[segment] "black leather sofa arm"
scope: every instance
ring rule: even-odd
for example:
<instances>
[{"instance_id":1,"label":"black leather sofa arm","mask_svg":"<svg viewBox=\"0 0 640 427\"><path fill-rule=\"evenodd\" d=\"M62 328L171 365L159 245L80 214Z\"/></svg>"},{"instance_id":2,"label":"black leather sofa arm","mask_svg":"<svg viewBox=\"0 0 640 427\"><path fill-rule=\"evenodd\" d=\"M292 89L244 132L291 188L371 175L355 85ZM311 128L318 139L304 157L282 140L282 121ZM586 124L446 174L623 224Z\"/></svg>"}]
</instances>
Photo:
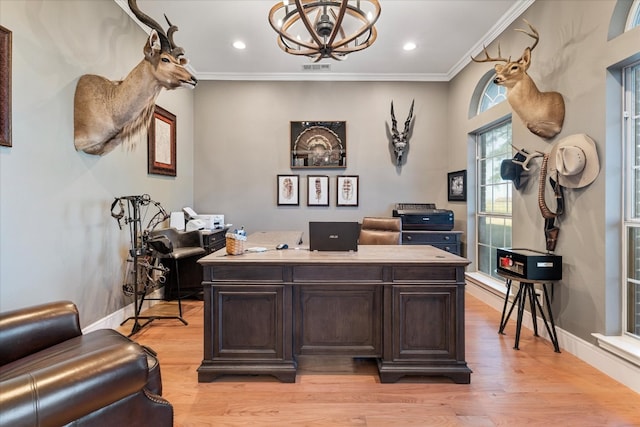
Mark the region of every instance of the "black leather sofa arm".
<instances>
[{"instance_id":1,"label":"black leather sofa arm","mask_svg":"<svg viewBox=\"0 0 640 427\"><path fill-rule=\"evenodd\" d=\"M14 361L82 334L79 321L79 315L76 307L72 302L60 301L26 308L0 314L0 366Z\"/></svg>"},{"instance_id":2,"label":"black leather sofa arm","mask_svg":"<svg viewBox=\"0 0 640 427\"><path fill-rule=\"evenodd\" d=\"M115 335L106 339L107 345L91 353L77 355L60 361L54 351L45 358L53 363L45 361L33 361L28 368L16 367L16 375L1 382L0 407L6 409L0 418L4 426L61 426L88 415L127 396L135 394L145 387L147 380L147 355L141 347L124 339L119 342L114 342ZM157 400L164 400L157 395Z\"/></svg>"}]
</instances>

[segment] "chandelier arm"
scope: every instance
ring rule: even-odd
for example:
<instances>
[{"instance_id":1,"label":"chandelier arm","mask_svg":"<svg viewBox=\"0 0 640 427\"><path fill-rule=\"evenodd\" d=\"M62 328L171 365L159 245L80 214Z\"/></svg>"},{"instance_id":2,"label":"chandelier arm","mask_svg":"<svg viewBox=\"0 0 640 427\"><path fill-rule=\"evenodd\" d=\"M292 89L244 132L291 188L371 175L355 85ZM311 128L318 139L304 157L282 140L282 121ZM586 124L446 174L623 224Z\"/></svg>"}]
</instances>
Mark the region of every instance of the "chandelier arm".
<instances>
[{"instance_id":1,"label":"chandelier arm","mask_svg":"<svg viewBox=\"0 0 640 427\"><path fill-rule=\"evenodd\" d=\"M374 25L379 15L379 8L378 10L378 14L374 20L370 21L363 16L349 9L348 13L352 16L358 19L365 24L361 27L349 37L343 36L343 40L340 40L337 44L329 46L333 49L341 47L349 43L369 31L369 35L363 44L366 45L362 48L357 48L361 45L354 46L354 49L349 49L355 51L360 50L371 45L377 36L377 31ZM374 32L376 33L376 37L375 37L369 42Z\"/></svg>"},{"instance_id":2,"label":"chandelier arm","mask_svg":"<svg viewBox=\"0 0 640 427\"><path fill-rule=\"evenodd\" d=\"M298 8L298 12L301 21L302 21L312 38L316 43L319 48L325 44L319 39L319 37L309 21L309 16L305 13L301 0L295 0L296 7Z\"/></svg>"},{"instance_id":3,"label":"chandelier arm","mask_svg":"<svg viewBox=\"0 0 640 427\"><path fill-rule=\"evenodd\" d=\"M282 26L280 28L273 20L277 11L287 7L279 3L272 7L269 13L269 22L272 27L278 34L278 43L282 49L291 54L296 50L289 46L285 41L286 39L293 44L300 46L301 45L309 49L314 49L315 45L310 45L294 38L289 35L286 31L301 18L295 11L287 13L284 18Z\"/></svg>"},{"instance_id":4,"label":"chandelier arm","mask_svg":"<svg viewBox=\"0 0 640 427\"><path fill-rule=\"evenodd\" d=\"M334 27L330 36L327 42L327 46L332 46L335 39L339 32L341 31L343 39L346 36L342 27L342 23L348 6L348 1L343 1L340 5L338 16L335 16L335 13L332 8L331 11L335 20Z\"/></svg>"}]
</instances>

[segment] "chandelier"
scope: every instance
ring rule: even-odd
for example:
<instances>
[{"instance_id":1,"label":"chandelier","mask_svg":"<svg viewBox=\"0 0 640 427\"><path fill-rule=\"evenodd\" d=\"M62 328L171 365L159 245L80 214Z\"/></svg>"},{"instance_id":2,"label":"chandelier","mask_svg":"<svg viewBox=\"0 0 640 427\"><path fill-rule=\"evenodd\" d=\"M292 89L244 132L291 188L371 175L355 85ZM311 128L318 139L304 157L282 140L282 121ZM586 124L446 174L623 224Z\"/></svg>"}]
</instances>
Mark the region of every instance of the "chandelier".
<instances>
[{"instance_id":1,"label":"chandelier","mask_svg":"<svg viewBox=\"0 0 640 427\"><path fill-rule=\"evenodd\" d=\"M339 1L325 0L283 0L274 5L269 12L269 23L278 34L278 44L282 50L290 54L310 57L315 63L324 58L330 58L338 60L346 59L349 53L362 50L372 45L377 37L377 31L374 25L380 14L380 6L378 0L343 0Z\"/></svg>"}]
</instances>

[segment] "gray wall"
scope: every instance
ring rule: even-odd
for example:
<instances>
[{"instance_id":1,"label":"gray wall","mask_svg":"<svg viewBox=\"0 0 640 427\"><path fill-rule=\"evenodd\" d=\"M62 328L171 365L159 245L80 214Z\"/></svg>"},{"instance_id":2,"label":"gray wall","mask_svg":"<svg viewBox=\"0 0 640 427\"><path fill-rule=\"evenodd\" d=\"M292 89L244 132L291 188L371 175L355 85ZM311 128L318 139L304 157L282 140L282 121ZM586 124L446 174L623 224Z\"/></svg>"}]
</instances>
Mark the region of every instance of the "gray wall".
<instances>
[{"instance_id":1,"label":"gray wall","mask_svg":"<svg viewBox=\"0 0 640 427\"><path fill-rule=\"evenodd\" d=\"M396 202L433 202L440 206L446 205L447 140L445 124L447 120L447 83L262 82L210 82L202 82L195 95L196 126L195 171L195 210L200 213L224 213L226 221L251 231L294 229L306 231L309 220L359 220L366 215L390 215ZM347 122L347 167L343 169L291 169L289 156L290 142L290 125L291 121L315 120L343 120ZM402 130L413 98L415 99L413 132L405 165L398 169L389 148L390 104L393 99L398 126ZM276 178L277 174L300 174L300 207L276 206ZM330 176L330 207L307 207L306 176L319 174ZM336 207L336 174L359 175L359 207Z\"/></svg>"},{"instance_id":2,"label":"gray wall","mask_svg":"<svg viewBox=\"0 0 640 427\"><path fill-rule=\"evenodd\" d=\"M563 256L563 280L556 285L553 309L559 327L586 340L591 340L591 332L619 334L621 302L620 281L620 200L621 192L620 169L621 163L620 116L621 94L619 82L610 82L621 62L638 56L640 44L640 28L608 41L609 24L616 1L541 1L533 4L522 16L534 25L540 33L540 42L533 52L529 74L541 90L555 90L563 94L566 110L563 131L552 140L546 141L529 132L517 116L513 115L513 143L519 147L548 152L555 142L571 134L585 133L595 140L600 160L601 171L596 181L586 188L565 191L565 213L559 221L561 231L555 253ZM451 81L449 96L451 120L448 124L451 154L464 150L472 150L474 142L469 134L512 113L506 103L472 118L467 118L472 94L478 81L492 68L492 64L474 64L468 66ZM513 210L513 246L544 250L543 220L537 205L538 178L540 161L536 161L527 186L520 191L514 191ZM504 56L519 57L532 39L512 29L528 27L520 18L489 46L490 53L496 54L499 41ZM475 205L469 204L469 216L473 214ZM547 198L553 210L554 204L548 191ZM610 74L606 70L615 64Z\"/></svg>"},{"instance_id":3,"label":"gray wall","mask_svg":"<svg viewBox=\"0 0 640 427\"><path fill-rule=\"evenodd\" d=\"M141 60L146 35L112 0L90 1L30 1L0 1L0 24L13 32L13 148L0 147L0 309L5 310L58 299L71 299L80 306L83 326L102 318L129 303L122 293L123 266L129 244L129 230L120 230L110 215L110 205L114 197L146 193L169 209L179 209L193 201L193 92L185 90L161 93L157 103L177 115L178 148L177 157L178 178L169 178L147 175L146 135L142 135L131 149L117 148L105 157L93 156L75 151L73 144L73 98L77 79L84 73L98 74L114 80L121 79Z\"/></svg>"}]
</instances>

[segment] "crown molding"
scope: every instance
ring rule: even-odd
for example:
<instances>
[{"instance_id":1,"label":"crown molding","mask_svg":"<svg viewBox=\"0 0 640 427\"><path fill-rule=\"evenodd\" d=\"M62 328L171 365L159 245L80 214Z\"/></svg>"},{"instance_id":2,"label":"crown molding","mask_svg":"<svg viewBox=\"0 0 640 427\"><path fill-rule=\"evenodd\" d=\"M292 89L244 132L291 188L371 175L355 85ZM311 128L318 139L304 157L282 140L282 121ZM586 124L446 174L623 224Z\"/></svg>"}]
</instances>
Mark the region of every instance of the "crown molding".
<instances>
[{"instance_id":1,"label":"crown molding","mask_svg":"<svg viewBox=\"0 0 640 427\"><path fill-rule=\"evenodd\" d=\"M417 82L447 82L451 80L471 62L471 58L481 52L483 47L490 44L533 4L536 0L517 0L509 10L464 56L446 73L396 73L392 74L376 73L368 73L364 74L354 73L311 72L295 73L218 73L204 72L200 73L189 64L188 68L199 80L228 81L394 81ZM138 20L129 8L127 0L114 0L142 29L145 33L150 34L150 29Z\"/></svg>"}]
</instances>

